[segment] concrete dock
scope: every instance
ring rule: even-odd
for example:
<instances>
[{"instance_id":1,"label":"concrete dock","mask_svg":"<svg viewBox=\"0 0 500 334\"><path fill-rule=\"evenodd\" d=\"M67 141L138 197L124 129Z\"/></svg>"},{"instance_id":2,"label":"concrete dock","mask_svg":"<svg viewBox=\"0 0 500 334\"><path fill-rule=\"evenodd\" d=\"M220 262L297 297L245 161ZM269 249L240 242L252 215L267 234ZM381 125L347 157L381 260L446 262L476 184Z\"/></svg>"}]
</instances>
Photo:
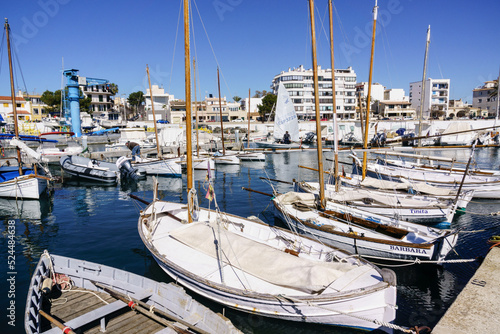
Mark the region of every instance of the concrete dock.
<instances>
[{"instance_id":1,"label":"concrete dock","mask_svg":"<svg viewBox=\"0 0 500 334\"><path fill-rule=\"evenodd\" d=\"M500 291L500 253L500 247L494 247L487 255L484 261L448 310L432 331L433 334L448 334L452 333L456 334L465 333L469 334L476 333L492 333L499 332L500 322L500 308L498 303L498 299Z\"/></svg>"}]
</instances>

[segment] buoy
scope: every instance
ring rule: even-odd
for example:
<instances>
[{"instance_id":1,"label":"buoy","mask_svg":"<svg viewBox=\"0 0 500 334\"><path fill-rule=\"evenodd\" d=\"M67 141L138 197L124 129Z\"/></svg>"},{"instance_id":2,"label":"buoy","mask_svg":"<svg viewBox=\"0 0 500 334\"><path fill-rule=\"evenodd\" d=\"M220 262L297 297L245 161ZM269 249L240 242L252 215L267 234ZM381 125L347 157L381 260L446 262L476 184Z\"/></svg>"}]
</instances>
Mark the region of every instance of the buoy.
<instances>
[{"instance_id":1,"label":"buoy","mask_svg":"<svg viewBox=\"0 0 500 334\"><path fill-rule=\"evenodd\" d=\"M53 284L52 279L49 277L45 277L43 281L41 290L44 295L48 295L51 291Z\"/></svg>"}]
</instances>

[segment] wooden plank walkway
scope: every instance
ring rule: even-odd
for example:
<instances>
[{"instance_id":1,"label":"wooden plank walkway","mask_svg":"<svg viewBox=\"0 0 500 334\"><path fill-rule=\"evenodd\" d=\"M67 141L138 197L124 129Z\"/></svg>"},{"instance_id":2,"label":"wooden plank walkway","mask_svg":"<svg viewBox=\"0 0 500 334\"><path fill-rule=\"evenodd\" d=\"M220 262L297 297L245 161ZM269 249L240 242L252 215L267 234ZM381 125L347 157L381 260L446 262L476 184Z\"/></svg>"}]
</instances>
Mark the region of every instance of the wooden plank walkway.
<instances>
[{"instance_id":1,"label":"wooden plank walkway","mask_svg":"<svg viewBox=\"0 0 500 334\"><path fill-rule=\"evenodd\" d=\"M500 291L500 266L500 247L494 247L487 255L485 259L474 275L432 331L433 334L444 334L455 333L453 334L492 333L497 332L500 325L500 307L498 307L498 294Z\"/></svg>"}]
</instances>

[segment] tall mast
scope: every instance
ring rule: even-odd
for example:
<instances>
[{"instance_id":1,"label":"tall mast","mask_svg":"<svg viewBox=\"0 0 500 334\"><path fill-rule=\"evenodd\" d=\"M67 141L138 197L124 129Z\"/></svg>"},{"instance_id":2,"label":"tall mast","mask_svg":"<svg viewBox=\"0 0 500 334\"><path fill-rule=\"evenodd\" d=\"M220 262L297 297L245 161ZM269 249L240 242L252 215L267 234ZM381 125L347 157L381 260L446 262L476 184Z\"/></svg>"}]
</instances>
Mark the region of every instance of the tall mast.
<instances>
[{"instance_id":1,"label":"tall mast","mask_svg":"<svg viewBox=\"0 0 500 334\"><path fill-rule=\"evenodd\" d=\"M224 135L223 121L222 114L221 96L220 89L219 68L217 66L217 71L218 89L219 103L219 107L220 117L221 127L222 143L223 155L225 155Z\"/></svg>"},{"instance_id":2,"label":"tall mast","mask_svg":"<svg viewBox=\"0 0 500 334\"><path fill-rule=\"evenodd\" d=\"M375 5L373 9L373 24L372 41L371 50L370 65L369 76L368 89L367 104L365 124L364 135L364 140L363 145L364 149L363 154L363 160L362 179L364 180L366 176L367 158L367 148L369 127L371 95L371 86L372 82L373 62L375 41L376 26L378 11L377 0L375 0Z\"/></svg>"},{"instance_id":3,"label":"tall mast","mask_svg":"<svg viewBox=\"0 0 500 334\"><path fill-rule=\"evenodd\" d=\"M322 151L321 128L320 121L319 98L318 71L317 67L316 46L315 24L314 15L314 0L309 0L309 6L311 26L312 46L313 77L314 83L315 110L316 120L317 146L318 165L319 177L319 185L320 189L319 193L321 206L324 207L325 198L324 183L323 162Z\"/></svg>"},{"instance_id":4,"label":"tall mast","mask_svg":"<svg viewBox=\"0 0 500 334\"><path fill-rule=\"evenodd\" d=\"M152 109L154 125L155 135L156 140L157 154L158 158L161 158L161 152L160 143L158 139L158 134L156 120L154 105L153 94L151 85L149 69L148 64L146 68L147 72L149 86L150 96Z\"/></svg>"},{"instance_id":5,"label":"tall mast","mask_svg":"<svg viewBox=\"0 0 500 334\"><path fill-rule=\"evenodd\" d=\"M10 41L10 27L8 23L8 19L5 17L5 25L7 44L8 53L9 69L10 75L11 93L12 105L13 109L14 125L15 137L19 139L19 134L16 104L16 100L14 86L13 72L12 61ZM19 171L19 175L22 175L22 164L20 147L16 146L18 165Z\"/></svg>"},{"instance_id":6,"label":"tall mast","mask_svg":"<svg viewBox=\"0 0 500 334\"><path fill-rule=\"evenodd\" d=\"M496 116L496 120L499 120L500 114L500 109L499 111L500 102L499 104L500 98L500 67L499 69L499 75L497 81L497 97L496 112L497 112ZM495 123L496 125L496 122Z\"/></svg>"},{"instance_id":7,"label":"tall mast","mask_svg":"<svg viewBox=\"0 0 500 334\"><path fill-rule=\"evenodd\" d=\"M424 66L423 71L422 82L421 87L422 85L421 96L420 110L419 121L419 127L418 138L419 136L418 143L418 147L422 146L421 145L421 140L422 126L423 112L423 108L425 97L425 89L426 75L428 50L430 42L430 26L429 24L427 31L426 46L424 60Z\"/></svg>"},{"instance_id":8,"label":"tall mast","mask_svg":"<svg viewBox=\"0 0 500 334\"><path fill-rule=\"evenodd\" d=\"M249 148L250 142L250 127L251 109L250 107L251 103L251 91L249 87L248 103L247 110L248 125L247 138L247 148Z\"/></svg>"},{"instance_id":9,"label":"tall mast","mask_svg":"<svg viewBox=\"0 0 500 334\"><path fill-rule=\"evenodd\" d=\"M194 95L195 101L194 99L195 107L195 117L196 137L196 147L197 157L199 157L199 142L198 123L198 112L197 103L196 92L197 88L196 83L196 69L195 60L193 57L193 71L194 85L193 83L194 89Z\"/></svg>"},{"instance_id":10,"label":"tall mast","mask_svg":"<svg viewBox=\"0 0 500 334\"><path fill-rule=\"evenodd\" d=\"M189 0L184 0L184 27L185 59L185 88L186 110L186 149L187 171L187 193L193 188L192 157L192 151L191 108L191 85L190 62L190 42L189 19ZM188 214L189 222L192 222L191 214Z\"/></svg>"},{"instance_id":11,"label":"tall mast","mask_svg":"<svg viewBox=\"0 0 500 334\"><path fill-rule=\"evenodd\" d=\"M332 0L329 0L329 10L330 32L331 70L332 72L332 102L334 122L333 121L334 127L334 167L335 189L337 193L339 189L339 175L338 152L338 127L337 122L336 99L335 72L334 65L334 50L333 27Z\"/></svg>"}]
</instances>

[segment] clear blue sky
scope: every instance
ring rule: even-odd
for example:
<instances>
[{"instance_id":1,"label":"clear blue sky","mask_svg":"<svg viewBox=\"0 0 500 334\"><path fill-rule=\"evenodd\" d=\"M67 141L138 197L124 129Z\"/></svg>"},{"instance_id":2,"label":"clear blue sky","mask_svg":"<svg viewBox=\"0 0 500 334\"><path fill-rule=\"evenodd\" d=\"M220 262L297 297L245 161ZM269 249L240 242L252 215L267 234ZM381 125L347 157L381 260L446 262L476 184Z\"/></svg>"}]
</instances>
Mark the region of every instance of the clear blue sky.
<instances>
[{"instance_id":1,"label":"clear blue sky","mask_svg":"<svg viewBox=\"0 0 500 334\"><path fill-rule=\"evenodd\" d=\"M103 1L53 0L30 1L3 1L0 13L9 19L22 72L29 92L55 91L61 87L61 63L64 56L64 67L79 69L81 76L106 79L119 85L119 95L145 89L147 85L146 64L150 66L152 84L160 84L177 98L184 98L184 64L183 23L177 21L182 0ZM451 98L472 101L472 90L484 82L498 78L500 62L500 2L496 0L467 1L463 0L380 0L374 63L373 82L378 82L389 88L403 88L408 96L409 83L421 80L422 75L427 25L431 25L431 39L427 77L451 79ZM312 63L308 0L197 0L192 6L194 36L191 40L192 56L196 56L199 67L201 94L217 94L217 58L221 71L221 93L230 99L236 95L247 98L249 90L268 90L274 76L283 70L303 64L308 69ZM334 14L335 68L353 67L357 74L357 82L368 81L373 0L336 0ZM315 11L318 53L318 64L325 68L330 68L328 29L328 0L315 0ZM9 95L10 91L5 41L2 52L0 95ZM24 89L21 79L17 74L18 86ZM199 13L206 29L208 38L202 26Z\"/></svg>"}]
</instances>

